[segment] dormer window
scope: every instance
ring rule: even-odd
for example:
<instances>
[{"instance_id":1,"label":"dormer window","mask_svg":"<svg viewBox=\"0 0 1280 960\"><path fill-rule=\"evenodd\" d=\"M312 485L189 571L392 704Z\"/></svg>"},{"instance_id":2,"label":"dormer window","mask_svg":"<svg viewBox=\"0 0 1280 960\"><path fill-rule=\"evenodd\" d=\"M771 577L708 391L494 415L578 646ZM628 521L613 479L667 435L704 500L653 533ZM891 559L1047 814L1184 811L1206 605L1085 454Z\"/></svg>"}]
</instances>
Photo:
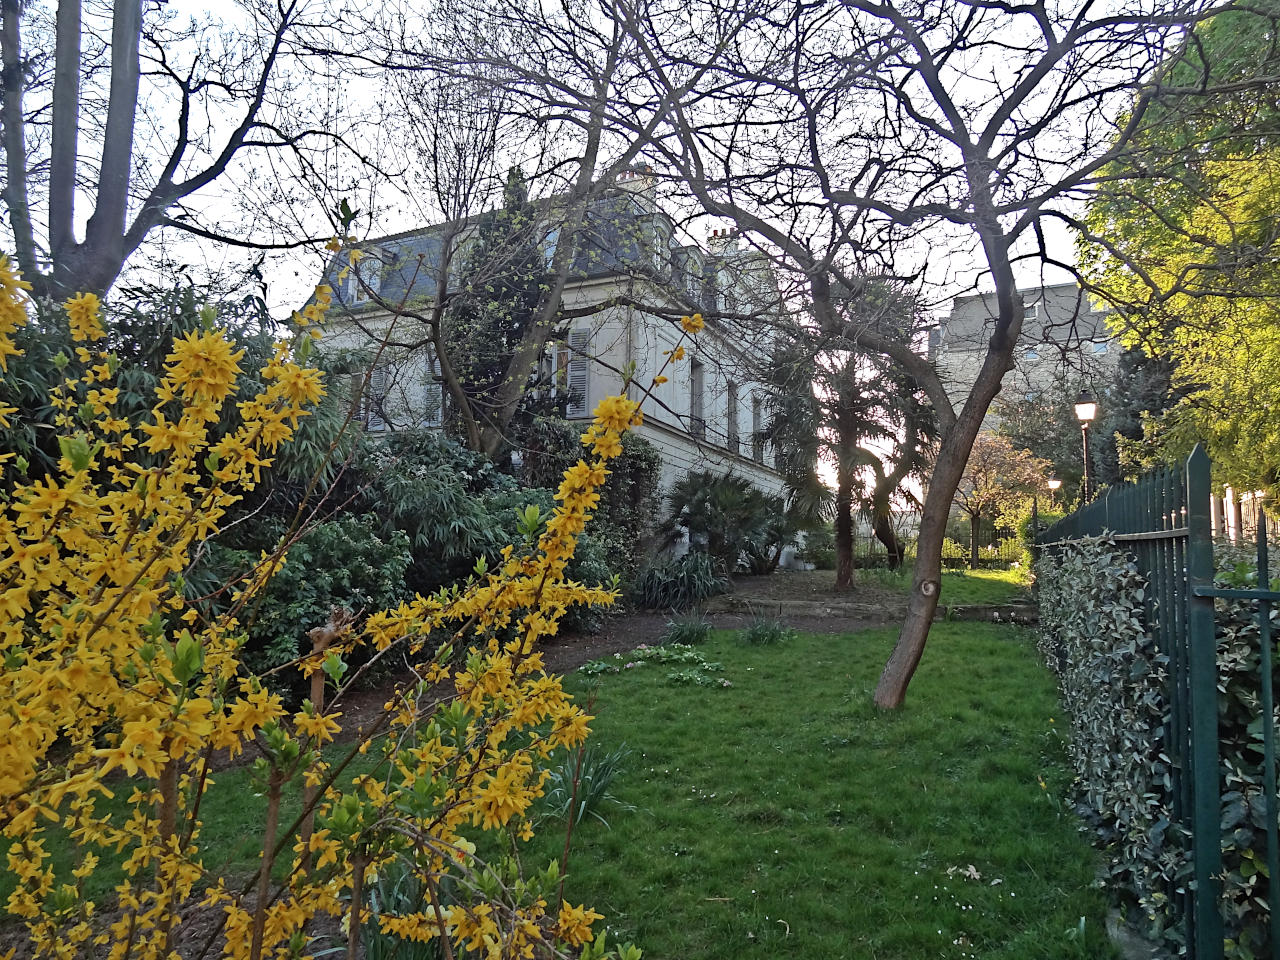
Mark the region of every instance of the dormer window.
<instances>
[{"instance_id":1,"label":"dormer window","mask_svg":"<svg viewBox=\"0 0 1280 960\"><path fill-rule=\"evenodd\" d=\"M1039 303L1033 303L1031 304L1024 304L1024 320L1031 320L1038 319L1039 315Z\"/></svg>"},{"instance_id":2,"label":"dormer window","mask_svg":"<svg viewBox=\"0 0 1280 960\"><path fill-rule=\"evenodd\" d=\"M348 300L351 304L361 304L369 302L381 292L382 273L387 254L380 248L363 249L363 256L351 267L347 277L348 286L347 290Z\"/></svg>"},{"instance_id":3,"label":"dormer window","mask_svg":"<svg viewBox=\"0 0 1280 960\"><path fill-rule=\"evenodd\" d=\"M1038 349L1035 347L1027 347L1024 354L1024 359L1028 361L1034 361L1039 359Z\"/></svg>"}]
</instances>

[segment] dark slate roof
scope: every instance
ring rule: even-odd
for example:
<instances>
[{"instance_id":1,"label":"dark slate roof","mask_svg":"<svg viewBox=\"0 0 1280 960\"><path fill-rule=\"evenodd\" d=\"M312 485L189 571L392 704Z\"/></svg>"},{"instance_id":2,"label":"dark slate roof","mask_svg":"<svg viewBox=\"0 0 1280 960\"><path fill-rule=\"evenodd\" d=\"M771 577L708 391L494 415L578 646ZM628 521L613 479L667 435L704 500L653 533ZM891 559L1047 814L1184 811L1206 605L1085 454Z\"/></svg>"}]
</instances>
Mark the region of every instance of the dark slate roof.
<instances>
[{"instance_id":1,"label":"dark slate roof","mask_svg":"<svg viewBox=\"0 0 1280 960\"><path fill-rule=\"evenodd\" d=\"M569 279L575 281L618 275L658 275L693 292L696 287L699 300L705 300L707 284L715 279L714 256L692 248L676 248L671 244L672 222L664 213L650 209L630 191L616 190L592 201L579 236ZM381 269L379 292L384 300L398 302L413 288L411 297L431 297L435 286L435 275L443 250L447 225L440 224L364 242L359 246L370 254L361 262L361 273L377 266L373 255L380 251ZM326 269L326 282L333 286L338 302L349 305L350 280L339 281L338 276L347 259L339 254ZM451 268L455 281L462 264L456 260Z\"/></svg>"}]
</instances>

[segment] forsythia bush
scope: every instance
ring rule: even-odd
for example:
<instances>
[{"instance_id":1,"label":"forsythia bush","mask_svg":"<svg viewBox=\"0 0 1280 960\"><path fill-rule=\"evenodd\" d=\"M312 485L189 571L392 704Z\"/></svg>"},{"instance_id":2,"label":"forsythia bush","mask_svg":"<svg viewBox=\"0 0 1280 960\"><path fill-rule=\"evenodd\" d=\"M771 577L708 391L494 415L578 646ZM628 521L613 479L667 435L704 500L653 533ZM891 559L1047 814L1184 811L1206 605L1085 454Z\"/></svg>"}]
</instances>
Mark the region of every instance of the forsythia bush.
<instances>
[{"instance_id":1,"label":"forsythia bush","mask_svg":"<svg viewBox=\"0 0 1280 960\"><path fill-rule=\"evenodd\" d=\"M424 893L416 911L376 917L381 932L437 945L443 957L640 957L632 946L611 953L591 930L599 914L560 900L557 869L524 877L516 860L482 863L468 833L501 830L507 850L533 834L528 808L543 790L552 751L581 745L591 720L544 670L535 642L553 633L570 604L610 604L613 592L565 580L565 571L625 431L639 420L638 405L622 396L605 399L582 440L591 456L565 472L551 517L531 509L522 516L524 543L506 548L496 571L480 565L469 584L373 615L358 633L340 616L313 633L317 650L302 662L314 695L292 713L269 687L243 670L236 654L243 635L235 619L285 558L270 555L240 584L230 615L205 623L183 598L183 576L193 547L214 532L228 507L255 484L323 390L320 372L306 366L313 331L331 302L322 286L260 375L265 387L254 397L236 398L240 353L213 325L174 342L149 420L134 425L114 415L116 359L106 350L97 297L83 294L65 304L77 347L55 396L62 454L57 474L30 483L11 480L12 493L0 506L0 658L0 831L16 886L6 906L29 931L23 957L175 957L176 929L195 910L219 918L200 955L237 958L306 957L318 915L338 917L347 933L347 957L357 957L362 924L372 923L365 890L379 869L407 870ZM201 850L200 799L215 781L215 759L241 756L249 746L258 756L253 769L265 801L259 872L242 886L211 871L219 857ZM381 718L362 729L349 750L327 757L320 751L339 734L342 697L351 678L342 657L355 644L405 652L416 665L417 682L394 691ZM0 257L0 366L16 351L10 334L26 320L25 285ZM107 920L86 894L86 883L104 857L122 859L124 876ZM235 401L240 425L214 439L209 427ZM362 752L380 758L372 774L343 776L347 765ZM56 869L51 844L74 845L74 864ZM281 801L299 795L303 813L285 819Z\"/></svg>"}]
</instances>

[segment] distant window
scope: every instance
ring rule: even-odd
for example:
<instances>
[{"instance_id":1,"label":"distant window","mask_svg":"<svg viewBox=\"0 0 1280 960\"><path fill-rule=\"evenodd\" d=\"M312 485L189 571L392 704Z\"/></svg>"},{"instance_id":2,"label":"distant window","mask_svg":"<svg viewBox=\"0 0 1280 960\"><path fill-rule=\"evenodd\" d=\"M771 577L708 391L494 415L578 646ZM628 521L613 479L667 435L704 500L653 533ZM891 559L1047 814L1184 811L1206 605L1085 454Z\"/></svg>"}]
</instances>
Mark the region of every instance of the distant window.
<instances>
[{"instance_id":1,"label":"distant window","mask_svg":"<svg viewBox=\"0 0 1280 960\"><path fill-rule=\"evenodd\" d=\"M1031 304L1024 304L1024 319L1029 320L1037 319L1039 315L1039 303L1033 303Z\"/></svg>"},{"instance_id":2,"label":"distant window","mask_svg":"<svg viewBox=\"0 0 1280 960\"><path fill-rule=\"evenodd\" d=\"M1037 391L1032 390L1025 393L1024 398L1028 401L1033 402L1039 399L1040 393Z\"/></svg>"},{"instance_id":3,"label":"distant window","mask_svg":"<svg viewBox=\"0 0 1280 960\"><path fill-rule=\"evenodd\" d=\"M731 380L727 383L726 392L726 405L727 409L726 416L726 444L729 450L735 455L740 453L739 416L738 389L736 382Z\"/></svg>"},{"instance_id":4,"label":"distant window","mask_svg":"<svg viewBox=\"0 0 1280 960\"><path fill-rule=\"evenodd\" d=\"M358 410L358 418L367 431L374 432L386 431L390 426L390 419L387 411L387 407L392 379L392 368L386 364L380 364L367 371L364 377L356 376L356 391L359 403Z\"/></svg>"},{"instance_id":5,"label":"distant window","mask_svg":"<svg viewBox=\"0 0 1280 960\"><path fill-rule=\"evenodd\" d=\"M752 404L752 438L753 458L757 463L764 464L765 438L763 426L763 399L758 395L753 397Z\"/></svg>"},{"instance_id":6,"label":"distant window","mask_svg":"<svg viewBox=\"0 0 1280 960\"><path fill-rule=\"evenodd\" d=\"M656 224L655 229L656 240L652 254L652 262L655 269L662 272L667 264L669 255L668 251L669 243L669 238L662 224Z\"/></svg>"},{"instance_id":7,"label":"distant window","mask_svg":"<svg viewBox=\"0 0 1280 960\"><path fill-rule=\"evenodd\" d=\"M690 432L694 437L701 439L705 437L706 430L704 406L705 374L703 363L692 359L690 366Z\"/></svg>"},{"instance_id":8,"label":"distant window","mask_svg":"<svg viewBox=\"0 0 1280 960\"><path fill-rule=\"evenodd\" d=\"M421 418L423 426L435 428L443 426L444 420L444 389L440 367L438 359L433 355L428 357L426 371L426 381L424 385L424 392L422 414Z\"/></svg>"},{"instance_id":9,"label":"distant window","mask_svg":"<svg viewBox=\"0 0 1280 960\"><path fill-rule=\"evenodd\" d=\"M1103 341L1104 342L1092 342L1092 351L1094 355L1104 355L1108 353L1109 346L1107 342Z\"/></svg>"},{"instance_id":10,"label":"distant window","mask_svg":"<svg viewBox=\"0 0 1280 960\"><path fill-rule=\"evenodd\" d=\"M1039 359L1038 349L1035 347L1029 347L1025 350L1024 359L1028 361L1034 361Z\"/></svg>"},{"instance_id":11,"label":"distant window","mask_svg":"<svg viewBox=\"0 0 1280 960\"><path fill-rule=\"evenodd\" d=\"M568 395L564 414L569 419L586 417L590 415L589 396L589 374L591 329L579 328L570 331L567 344L561 344L557 352L557 368L556 373L557 387Z\"/></svg>"},{"instance_id":12,"label":"distant window","mask_svg":"<svg viewBox=\"0 0 1280 960\"><path fill-rule=\"evenodd\" d=\"M543 244L544 257L546 265L550 267L554 257L559 237L560 231L558 227L549 231L544 239Z\"/></svg>"}]
</instances>

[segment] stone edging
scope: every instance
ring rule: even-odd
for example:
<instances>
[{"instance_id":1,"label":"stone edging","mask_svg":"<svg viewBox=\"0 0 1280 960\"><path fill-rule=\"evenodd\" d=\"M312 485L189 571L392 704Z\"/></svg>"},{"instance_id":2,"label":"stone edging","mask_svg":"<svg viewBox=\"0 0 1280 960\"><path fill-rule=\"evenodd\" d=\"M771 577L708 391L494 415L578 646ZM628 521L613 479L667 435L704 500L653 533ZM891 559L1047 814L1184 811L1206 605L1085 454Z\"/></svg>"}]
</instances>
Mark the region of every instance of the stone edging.
<instances>
[{"instance_id":1,"label":"stone edging","mask_svg":"<svg viewBox=\"0 0 1280 960\"><path fill-rule=\"evenodd\" d=\"M860 603L853 601L827 600L782 600L725 595L711 599L706 606L707 613L732 613L769 617L785 617L789 616L835 618L868 619L890 621L900 618L905 611L905 602L893 605ZM997 622L1028 624L1038 622L1038 608L1030 603L1011 604L984 604L939 606L934 620L947 620Z\"/></svg>"}]
</instances>

